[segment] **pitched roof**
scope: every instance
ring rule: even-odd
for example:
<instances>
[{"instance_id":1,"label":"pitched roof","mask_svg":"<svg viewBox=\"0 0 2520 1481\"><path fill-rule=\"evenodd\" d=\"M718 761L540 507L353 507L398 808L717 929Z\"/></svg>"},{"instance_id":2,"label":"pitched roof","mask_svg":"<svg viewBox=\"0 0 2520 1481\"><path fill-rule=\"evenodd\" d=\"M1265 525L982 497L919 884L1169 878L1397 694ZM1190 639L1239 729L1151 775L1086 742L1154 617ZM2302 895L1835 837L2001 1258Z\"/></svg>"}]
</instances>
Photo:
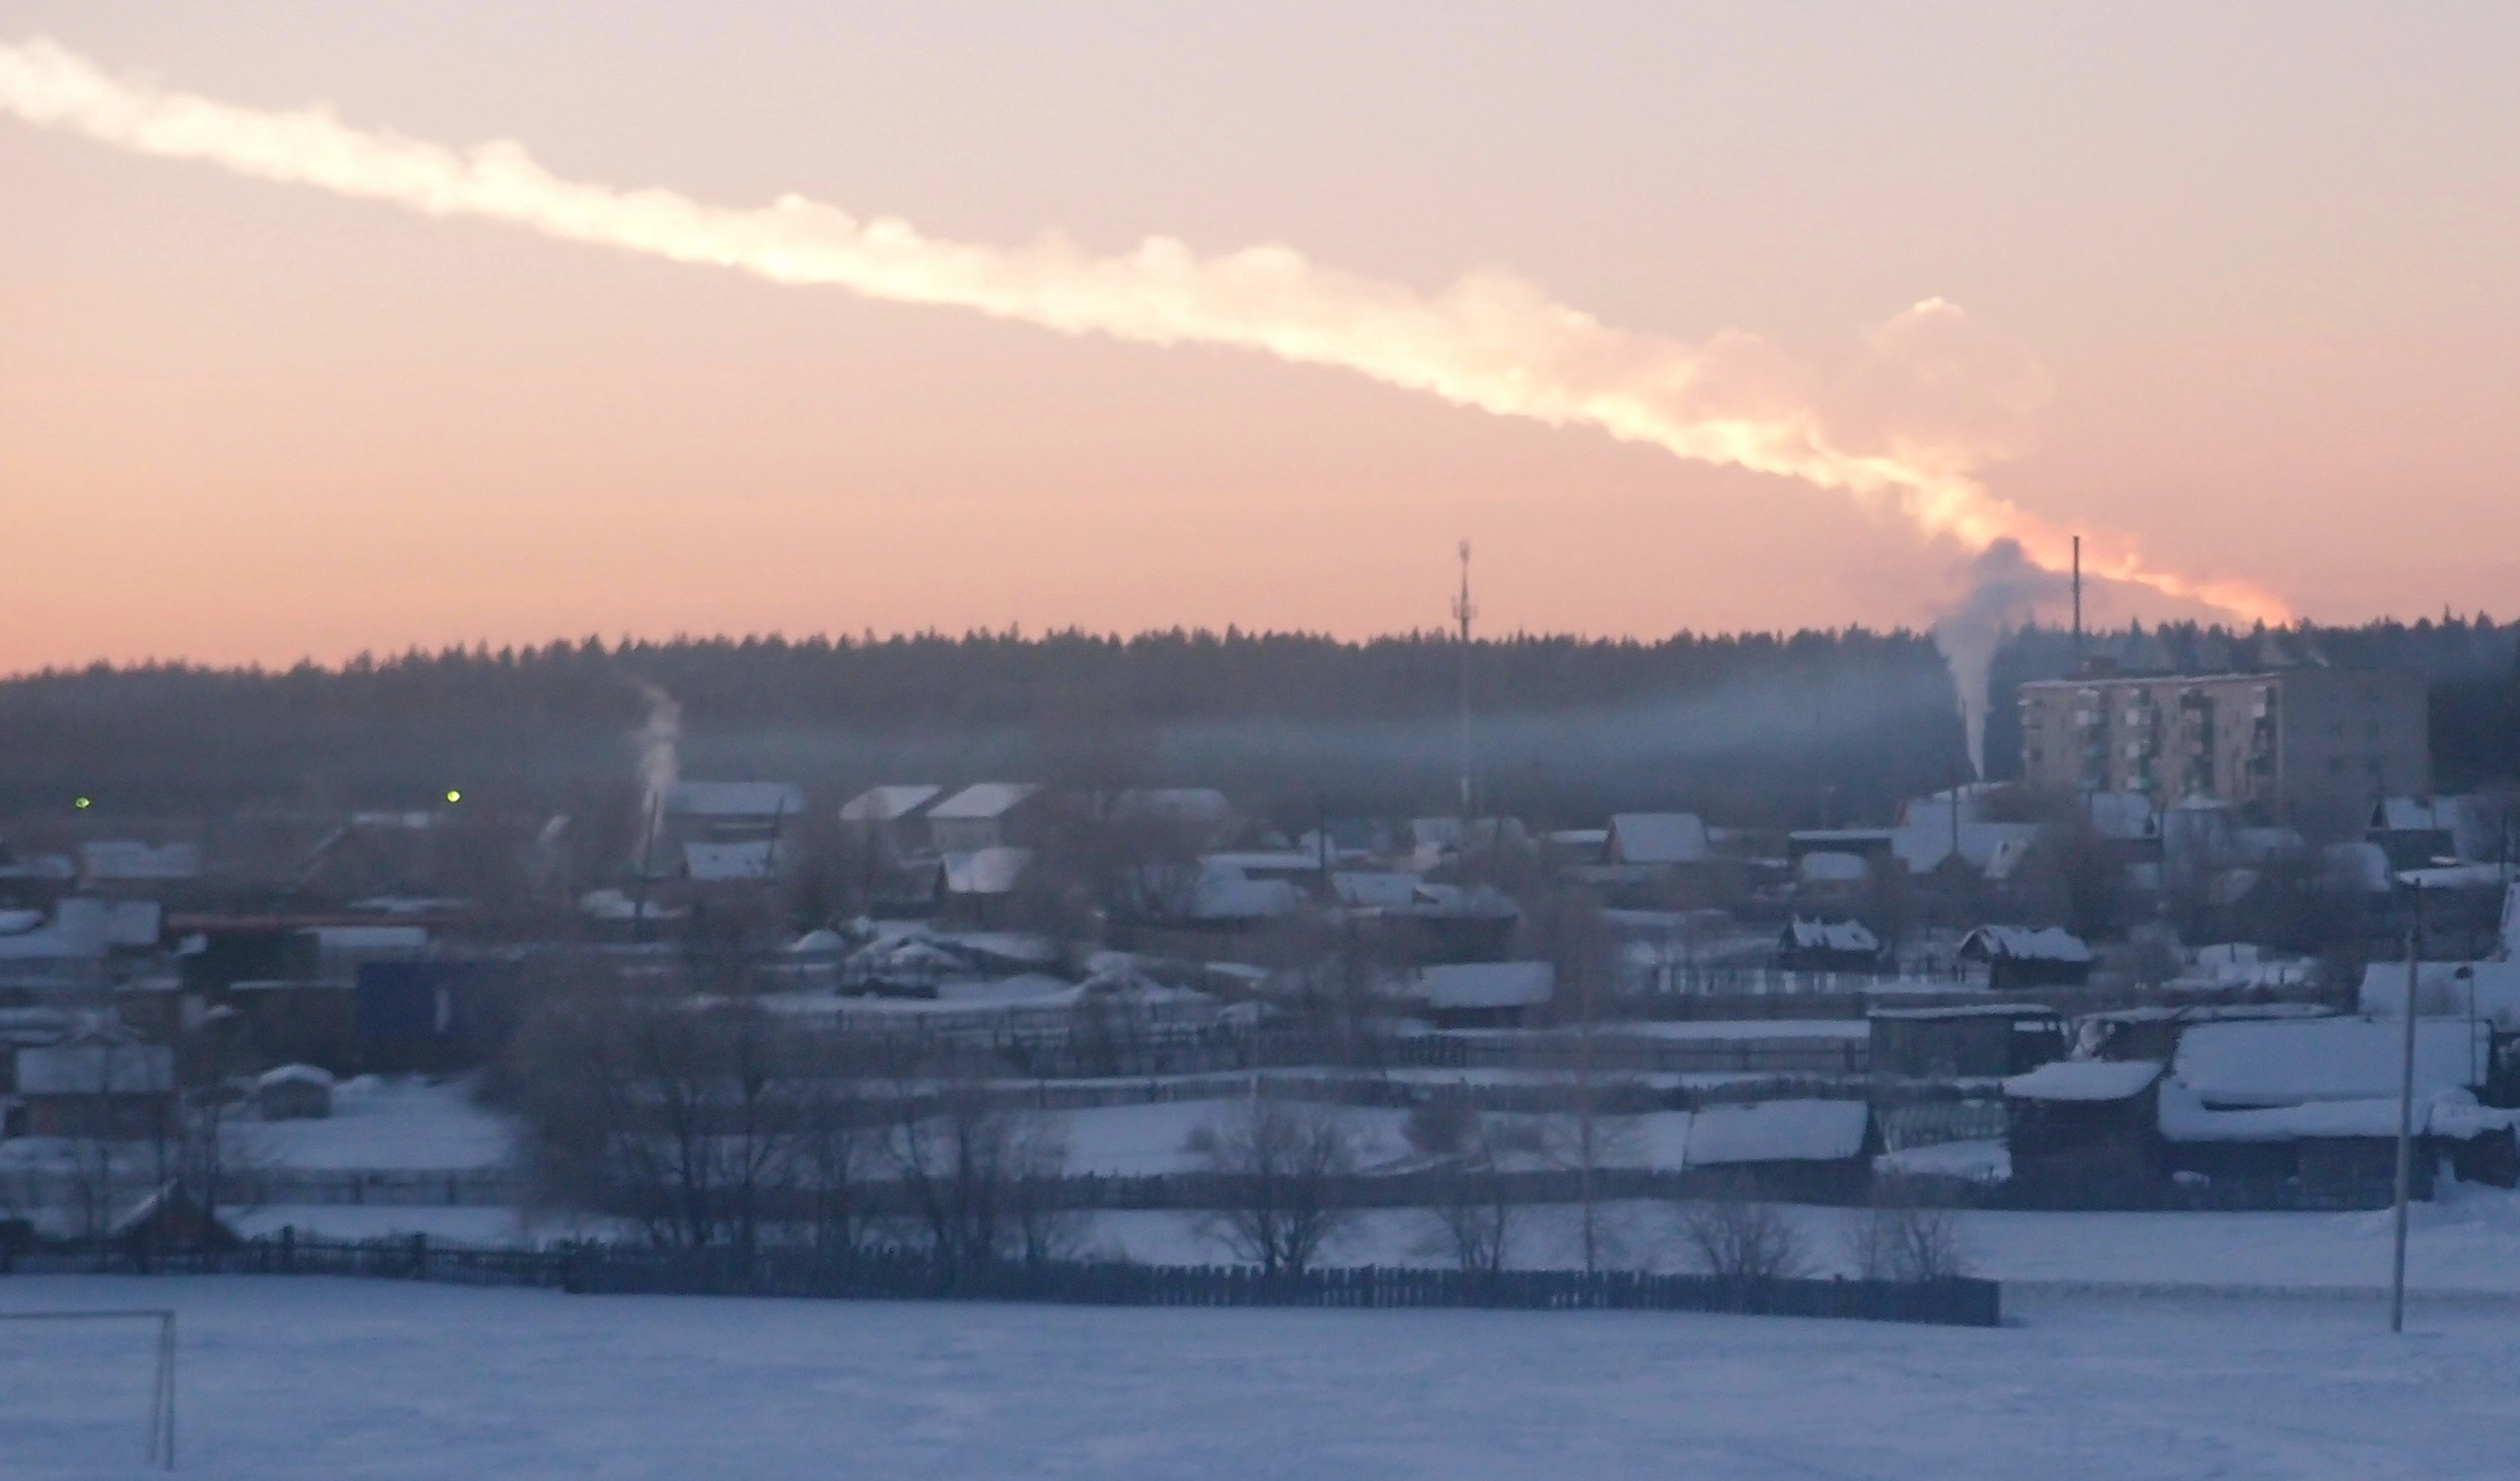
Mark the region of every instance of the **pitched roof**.
<instances>
[{"instance_id":1,"label":"pitched roof","mask_svg":"<svg viewBox=\"0 0 2520 1481\"><path fill-rule=\"evenodd\" d=\"M986 819L1001 816L1037 791L1037 784L1009 782L981 782L967 786L931 808L926 816L933 820Z\"/></svg>"},{"instance_id":2,"label":"pitched roof","mask_svg":"<svg viewBox=\"0 0 2520 1481\"><path fill-rule=\"evenodd\" d=\"M2154 1061L2056 1061L2024 1074L2007 1077L2002 1084L2004 1094L2015 1099L2053 1101L2098 1102L2124 1100L2140 1093L2160 1077L2164 1066Z\"/></svg>"},{"instance_id":3,"label":"pitched roof","mask_svg":"<svg viewBox=\"0 0 2520 1481\"><path fill-rule=\"evenodd\" d=\"M1965 958L2035 960L2079 963L2095 960L2089 944L2058 926L2032 928L2014 926L1987 925L1975 928L1960 943L1959 954Z\"/></svg>"},{"instance_id":4,"label":"pitched roof","mask_svg":"<svg viewBox=\"0 0 2520 1481\"><path fill-rule=\"evenodd\" d=\"M882 784L869 788L842 806L839 816L844 823L879 823L895 821L911 814L941 794L943 789L939 784Z\"/></svg>"}]
</instances>

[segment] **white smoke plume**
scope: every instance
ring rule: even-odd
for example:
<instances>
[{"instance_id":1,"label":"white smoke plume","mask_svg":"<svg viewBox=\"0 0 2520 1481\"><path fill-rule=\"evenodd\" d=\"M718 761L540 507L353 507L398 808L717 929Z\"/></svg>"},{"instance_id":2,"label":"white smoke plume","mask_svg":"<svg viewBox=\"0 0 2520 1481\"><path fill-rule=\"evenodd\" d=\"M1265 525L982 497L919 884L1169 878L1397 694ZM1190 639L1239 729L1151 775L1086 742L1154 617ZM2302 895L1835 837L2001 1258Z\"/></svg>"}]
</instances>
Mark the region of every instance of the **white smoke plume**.
<instances>
[{"instance_id":1,"label":"white smoke plume","mask_svg":"<svg viewBox=\"0 0 2520 1481\"><path fill-rule=\"evenodd\" d=\"M645 868L660 832L673 789L679 780L679 745L681 734L681 705L669 693L650 681L632 676L631 681L647 703L645 718L637 737L639 752L638 768L643 790L640 867Z\"/></svg>"},{"instance_id":2,"label":"white smoke plume","mask_svg":"<svg viewBox=\"0 0 2520 1481\"><path fill-rule=\"evenodd\" d=\"M2038 616L2042 608L2070 600L2070 580L2032 561L2014 541L1998 540L1970 561L1968 590L1959 604L1936 623L1933 635L1952 673L1964 712L1968 756L1974 777L1985 778L1984 730L1990 703L1991 669L1995 652L2007 634Z\"/></svg>"},{"instance_id":3,"label":"white smoke plume","mask_svg":"<svg viewBox=\"0 0 2520 1481\"><path fill-rule=\"evenodd\" d=\"M1434 296L1323 267L1276 244L1203 258L1175 239L1150 238L1121 256L1093 257L1054 234L1015 250L930 239L897 218L860 219L793 194L752 210L713 207L664 189L621 189L556 178L510 141L464 150L340 123L328 110L259 111L112 77L73 51L39 38L0 46L0 111L146 155L210 163L244 175L395 203L430 215L495 219L556 238L742 271L782 284L831 284L886 301L956 306L1064 332L1156 344L1206 343L1259 350L1292 362L1332 366L1497 414L1593 427L1689 459L1792 478L1842 491L1974 553L2010 539L2034 564L2060 570L2070 555L2066 531L1987 491L1975 472L2013 444L2012 421L2045 398L2045 377L1939 299L1918 304L1867 337L1865 362L1838 378L1819 377L1754 336L1727 332L1695 344L1618 331L1510 275L1474 272ZM2243 583L2192 578L2152 565L2129 539L2087 536L2088 571L2275 624L2289 617L2282 600Z\"/></svg>"}]
</instances>

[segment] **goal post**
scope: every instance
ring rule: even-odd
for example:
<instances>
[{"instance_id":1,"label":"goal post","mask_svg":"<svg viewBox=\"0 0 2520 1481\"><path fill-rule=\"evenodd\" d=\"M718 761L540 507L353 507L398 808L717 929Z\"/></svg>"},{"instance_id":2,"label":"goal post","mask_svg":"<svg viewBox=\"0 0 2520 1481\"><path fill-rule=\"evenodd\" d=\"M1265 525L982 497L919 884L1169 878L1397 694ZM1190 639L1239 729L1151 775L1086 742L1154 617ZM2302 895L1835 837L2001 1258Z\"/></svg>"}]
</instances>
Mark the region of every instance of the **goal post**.
<instances>
[{"instance_id":1,"label":"goal post","mask_svg":"<svg viewBox=\"0 0 2520 1481\"><path fill-rule=\"evenodd\" d=\"M154 1375L151 1394L146 1462L172 1471L176 1464L176 1401L177 1312L171 1308L119 1308L115 1309L0 1311L0 1322L43 1322L153 1321L156 1325Z\"/></svg>"}]
</instances>

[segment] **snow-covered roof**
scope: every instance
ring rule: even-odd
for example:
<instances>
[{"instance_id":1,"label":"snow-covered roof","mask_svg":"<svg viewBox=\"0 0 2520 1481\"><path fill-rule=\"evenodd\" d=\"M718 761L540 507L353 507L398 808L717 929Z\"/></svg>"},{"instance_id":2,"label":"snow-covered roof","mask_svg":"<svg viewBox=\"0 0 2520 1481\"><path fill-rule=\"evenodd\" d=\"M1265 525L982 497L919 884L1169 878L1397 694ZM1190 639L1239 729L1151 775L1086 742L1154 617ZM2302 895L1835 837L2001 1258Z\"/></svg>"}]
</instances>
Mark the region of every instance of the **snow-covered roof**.
<instances>
[{"instance_id":1,"label":"snow-covered roof","mask_svg":"<svg viewBox=\"0 0 2520 1481\"><path fill-rule=\"evenodd\" d=\"M2399 1132L2401 1105L2397 1095L2239 1110L2210 1110L2191 1089L2174 1080L2164 1082L2160 1103L2160 1129L2165 1140L2183 1143L2217 1142L2273 1142L2309 1138L2394 1139ZM2418 1095L2411 1107L2410 1132L2466 1138L2510 1127L2520 1119L2520 1112L2483 1108L2463 1091L2446 1091L2430 1097Z\"/></svg>"},{"instance_id":2,"label":"snow-covered roof","mask_svg":"<svg viewBox=\"0 0 2520 1481\"><path fill-rule=\"evenodd\" d=\"M777 862L776 841L767 839L726 843L690 842L683 846L685 871L692 880L709 882L766 880L775 875Z\"/></svg>"},{"instance_id":3,"label":"snow-covered roof","mask_svg":"<svg viewBox=\"0 0 2520 1481\"><path fill-rule=\"evenodd\" d=\"M2426 962L2417 964L2416 1003L2419 1015L2463 1018L2471 1014L2504 1029L2520 1028L2520 961L2488 961L2472 963ZM2358 1006L2362 1013L2395 1017L2402 1011L2407 999L2407 967L2401 962L2379 962L2368 965L2360 987Z\"/></svg>"},{"instance_id":4,"label":"snow-covered roof","mask_svg":"<svg viewBox=\"0 0 2520 1481\"><path fill-rule=\"evenodd\" d=\"M167 1046L82 1041L18 1051L15 1064L19 1093L30 1095L136 1094L169 1092L173 1085L173 1053Z\"/></svg>"},{"instance_id":5,"label":"snow-covered roof","mask_svg":"<svg viewBox=\"0 0 2520 1481\"><path fill-rule=\"evenodd\" d=\"M1803 855L1796 867L1797 877L1807 883L1862 882L1871 876L1870 864L1858 853L1830 851L1816 851Z\"/></svg>"},{"instance_id":6,"label":"snow-covered roof","mask_svg":"<svg viewBox=\"0 0 2520 1481\"><path fill-rule=\"evenodd\" d=\"M1617 813L1611 818L1607 846L1612 861L1637 864L1701 863L1711 856L1710 841L1703 821L1691 813Z\"/></svg>"},{"instance_id":7,"label":"snow-covered roof","mask_svg":"<svg viewBox=\"0 0 2520 1481\"><path fill-rule=\"evenodd\" d=\"M630 921L642 916L649 921L673 919L682 913L655 901L635 902L629 893L617 888L605 887L585 893L577 902L580 912L593 919L607 921Z\"/></svg>"},{"instance_id":8,"label":"snow-covered roof","mask_svg":"<svg viewBox=\"0 0 2520 1481\"><path fill-rule=\"evenodd\" d=\"M947 890L950 894L983 896L1007 894L1014 889L1032 860L1033 852L1028 849L1000 846L964 852L947 852L942 857Z\"/></svg>"},{"instance_id":9,"label":"snow-covered roof","mask_svg":"<svg viewBox=\"0 0 2520 1481\"><path fill-rule=\"evenodd\" d=\"M1554 991L1554 966L1540 960L1431 966L1421 969L1420 980L1428 1007L1438 1009L1473 1009L1523 1006L1549 1001Z\"/></svg>"},{"instance_id":10,"label":"snow-covered roof","mask_svg":"<svg viewBox=\"0 0 2520 1481\"><path fill-rule=\"evenodd\" d=\"M2016 1099L2049 1101L2117 1101L2139 1094L2161 1076L2163 1065L2150 1061L2059 1061L2003 1080L2003 1093Z\"/></svg>"},{"instance_id":11,"label":"snow-covered roof","mask_svg":"<svg viewBox=\"0 0 2520 1481\"><path fill-rule=\"evenodd\" d=\"M1871 1114L1864 1101L1803 1099L1706 1107L1696 1112L1689 1126L1685 1162L1690 1166L1792 1160L1839 1160L1862 1152Z\"/></svg>"},{"instance_id":12,"label":"snow-covered roof","mask_svg":"<svg viewBox=\"0 0 2520 1481\"><path fill-rule=\"evenodd\" d=\"M2392 796L2381 799L2375 806L2371 827L2388 832L2456 832L2468 803L2465 797L2420 798L2409 796Z\"/></svg>"},{"instance_id":13,"label":"snow-covered roof","mask_svg":"<svg viewBox=\"0 0 2520 1481\"><path fill-rule=\"evenodd\" d=\"M1787 937L1795 949L1874 953L1880 950L1879 938L1859 922L1811 920L1797 917L1787 926Z\"/></svg>"},{"instance_id":14,"label":"snow-covered roof","mask_svg":"<svg viewBox=\"0 0 2520 1481\"><path fill-rule=\"evenodd\" d=\"M1958 952L1965 958L2032 960L2077 963L2093 961L2093 950L2078 937L2058 926L2032 928L2020 926L1991 925L1978 926L1962 941Z\"/></svg>"},{"instance_id":15,"label":"snow-covered roof","mask_svg":"<svg viewBox=\"0 0 2520 1481\"><path fill-rule=\"evenodd\" d=\"M1290 882L1278 878L1251 879L1239 869L1204 868L1195 887L1192 914L1196 919L1215 921L1251 921L1288 915L1299 907L1303 895Z\"/></svg>"},{"instance_id":16,"label":"snow-covered roof","mask_svg":"<svg viewBox=\"0 0 2520 1481\"><path fill-rule=\"evenodd\" d=\"M982 820L1001 817L1039 790L1037 784L1012 782L981 782L967 786L932 807L926 815L932 820Z\"/></svg>"},{"instance_id":17,"label":"snow-covered roof","mask_svg":"<svg viewBox=\"0 0 2520 1481\"><path fill-rule=\"evenodd\" d=\"M798 817L804 808L801 790L791 783L756 781L685 781L677 783L668 794L666 812L675 815L709 817L758 818Z\"/></svg>"},{"instance_id":18,"label":"snow-covered roof","mask_svg":"<svg viewBox=\"0 0 2520 1481\"><path fill-rule=\"evenodd\" d=\"M2500 890L2509 878L2506 865L2488 862L2473 862L2401 870L2395 876L2398 882L2412 887L2437 890Z\"/></svg>"},{"instance_id":19,"label":"snow-covered roof","mask_svg":"<svg viewBox=\"0 0 2520 1481\"><path fill-rule=\"evenodd\" d=\"M2233 1107L2265 1106L2395 1096L2401 1083L2402 1027L2399 1021L2359 1017L2331 1017L2305 1020L2232 1021L2199 1024L2184 1033L2173 1063L2174 1074L2208 1104ZM2461 1019L2419 1019L2416 1024L2415 1090L2419 1096L2469 1086L2478 1079L2485 1028Z\"/></svg>"},{"instance_id":20,"label":"snow-covered roof","mask_svg":"<svg viewBox=\"0 0 2520 1481\"><path fill-rule=\"evenodd\" d=\"M827 927L820 927L803 933L787 944L784 952L796 956L836 956L846 948L848 942L839 932Z\"/></svg>"},{"instance_id":21,"label":"snow-covered roof","mask_svg":"<svg viewBox=\"0 0 2520 1481\"><path fill-rule=\"evenodd\" d=\"M301 1063L293 1063L277 1067L256 1077L255 1083L258 1088L268 1088L285 1084L308 1084L330 1089L334 1085L334 1076L329 1072L319 1067Z\"/></svg>"},{"instance_id":22,"label":"snow-covered roof","mask_svg":"<svg viewBox=\"0 0 2520 1481\"><path fill-rule=\"evenodd\" d=\"M197 878L201 868L200 848L195 844L182 842L156 846L134 841L97 841L79 845L81 874L93 880L170 880Z\"/></svg>"},{"instance_id":23,"label":"snow-covered roof","mask_svg":"<svg viewBox=\"0 0 2520 1481\"><path fill-rule=\"evenodd\" d=\"M942 793L943 788L935 784L882 784L869 788L843 805L839 814L841 821L848 823L881 823L894 821L911 814Z\"/></svg>"}]
</instances>

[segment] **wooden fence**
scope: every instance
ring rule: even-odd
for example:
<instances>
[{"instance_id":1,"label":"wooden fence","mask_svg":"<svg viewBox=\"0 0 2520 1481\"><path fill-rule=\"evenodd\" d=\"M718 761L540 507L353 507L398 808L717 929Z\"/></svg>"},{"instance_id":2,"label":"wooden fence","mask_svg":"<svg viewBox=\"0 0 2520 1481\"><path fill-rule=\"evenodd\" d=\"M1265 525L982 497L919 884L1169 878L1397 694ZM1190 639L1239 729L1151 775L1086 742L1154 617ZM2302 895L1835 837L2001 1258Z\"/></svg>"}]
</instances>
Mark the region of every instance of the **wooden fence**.
<instances>
[{"instance_id":1,"label":"wooden fence","mask_svg":"<svg viewBox=\"0 0 2520 1481\"><path fill-rule=\"evenodd\" d=\"M1924 1283L1791 1279L1742 1279L1634 1272L1513 1271L1491 1274L1450 1269L1365 1267L1269 1274L1252 1267L1191 1267L1064 1261L944 1267L916 1252L880 1250L836 1254L801 1248L665 1253L620 1246L585 1244L538 1250L478 1250L434 1246L417 1237L343 1245L277 1237L220 1250L154 1251L124 1241L44 1246L0 1257L0 1272L64 1273L328 1275L556 1289L578 1294L741 1296L855 1299L954 1299L1146 1307L1452 1308L1695 1311L1994 1327L2001 1323L2000 1285L1964 1277Z\"/></svg>"}]
</instances>

